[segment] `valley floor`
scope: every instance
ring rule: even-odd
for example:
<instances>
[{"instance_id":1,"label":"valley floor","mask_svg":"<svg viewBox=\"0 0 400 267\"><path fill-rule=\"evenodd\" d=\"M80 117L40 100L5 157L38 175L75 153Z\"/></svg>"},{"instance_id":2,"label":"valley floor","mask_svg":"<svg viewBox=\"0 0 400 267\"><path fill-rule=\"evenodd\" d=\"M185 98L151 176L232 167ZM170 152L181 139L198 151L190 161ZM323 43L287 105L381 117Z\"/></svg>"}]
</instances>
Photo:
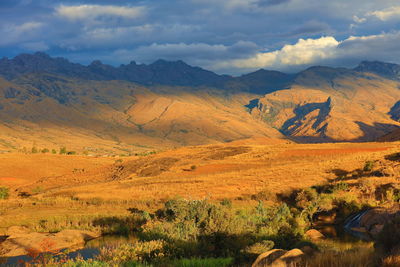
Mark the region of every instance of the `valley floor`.
<instances>
[{"instance_id":1,"label":"valley floor","mask_svg":"<svg viewBox=\"0 0 400 267\"><path fill-rule=\"evenodd\" d=\"M9 188L10 196L9 200L0 200L0 233L13 224L35 225L44 220L62 221L66 218L71 221L80 220L82 216L123 215L129 214L128 208L135 208L155 211L167 200L175 198L221 200L228 199L240 206L252 203L256 204L259 199L271 203L276 202L278 196L300 188L304 188L334 180L362 168L369 161L382 162L386 156L400 151L400 143L345 143L323 144L267 144L259 139L216 145L188 147L158 153L153 155L133 157L92 157L72 155L30 154L0 154L0 186ZM390 183L396 176L370 178L372 183Z\"/></svg>"}]
</instances>

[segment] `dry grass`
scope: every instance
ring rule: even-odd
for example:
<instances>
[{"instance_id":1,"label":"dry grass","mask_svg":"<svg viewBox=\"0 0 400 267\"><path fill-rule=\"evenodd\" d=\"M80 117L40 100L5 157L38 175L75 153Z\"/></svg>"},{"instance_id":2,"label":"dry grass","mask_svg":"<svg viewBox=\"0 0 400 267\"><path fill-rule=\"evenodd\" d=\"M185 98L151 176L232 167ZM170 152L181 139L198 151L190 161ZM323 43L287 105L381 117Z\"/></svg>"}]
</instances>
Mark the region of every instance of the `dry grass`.
<instances>
[{"instance_id":1,"label":"dry grass","mask_svg":"<svg viewBox=\"0 0 400 267\"><path fill-rule=\"evenodd\" d=\"M390 256L384 259L381 266L384 267L399 267L400 265L400 256L398 255L392 255L394 256Z\"/></svg>"},{"instance_id":2,"label":"dry grass","mask_svg":"<svg viewBox=\"0 0 400 267\"><path fill-rule=\"evenodd\" d=\"M338 252L326 252L318 254L314 257L306 261L302 266L313 267L371 267L375 267L377 262L374 254L372 249L359 249L355 250L351 250Z\"/></svg>"},{"instance_id":3,"label":"dry grass","mask_svg":"<svg viewBox=\"0 0 400 267\"><path fill-rule=\"evenodd\" d=\"M0 155L0 186L9 186L11 195L10 200L0 201L0 226L5 227L15 224L33 224L50 217L61 217L68 214L93 216L106 215L126 215L128 208L135 207L148 210L155 210L162 201L179 196L189 199L208 198L214 200L231 199L239 206L254 203L260 198L272 202L277 200L276 194L282 194L297 189L325 183L329 180L338 178L338 170L349 173L358 168L362 168L367 160L383 160L383 156L400 151L400 143L324 144L307 145L285 144L266 145L247 142L246 146L233 144L181 148L143 157L123 158L123 162L116 162L115 158L99 158L79 156L8 154ZM356 178L346 179L347 183L360 184L359 188L375 187L379 184L397 182L395 176L362 178L362 183ZM150 167L154 172L143 178L143 170ZM27 199L21 196L21 192L27 192ZM165 158L172 159L164 166ZM190 169L194 164L196 169Z\"/></svg>"}]
</instances>

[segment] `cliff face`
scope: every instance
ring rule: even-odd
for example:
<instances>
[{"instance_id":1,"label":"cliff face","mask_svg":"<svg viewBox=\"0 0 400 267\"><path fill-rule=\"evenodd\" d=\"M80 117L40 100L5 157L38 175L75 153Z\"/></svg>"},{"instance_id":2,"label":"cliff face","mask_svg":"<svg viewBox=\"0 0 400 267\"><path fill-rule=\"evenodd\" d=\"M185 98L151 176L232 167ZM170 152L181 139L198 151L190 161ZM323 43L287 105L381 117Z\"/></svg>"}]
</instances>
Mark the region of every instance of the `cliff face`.
<instances>
[{"instance_id":1,"label":"cliff face","mask_svg":"<svg viewBox=\"0 0 400 267\"><path fill-rule=\"evenodd\" d=\"M362 73L350 70L321 67L313 67L299 74L289 90L283 90L268 94L254 101L255 105L251 109L251 113L278 129L285 135L303 142L358 141L371 141L396 130L399 126L398 120L399 108L398 101L400 97L399 82L391 79L386 79L371 73Z\"/></svg>"}]
</instances>

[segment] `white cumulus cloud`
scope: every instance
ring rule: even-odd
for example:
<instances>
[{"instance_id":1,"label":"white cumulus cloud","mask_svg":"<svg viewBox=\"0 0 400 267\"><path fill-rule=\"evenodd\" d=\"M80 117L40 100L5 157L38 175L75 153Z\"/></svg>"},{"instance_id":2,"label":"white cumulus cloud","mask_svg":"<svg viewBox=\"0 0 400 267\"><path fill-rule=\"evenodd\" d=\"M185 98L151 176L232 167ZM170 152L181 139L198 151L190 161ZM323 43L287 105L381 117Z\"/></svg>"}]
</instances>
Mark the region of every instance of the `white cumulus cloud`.
<instances>
[{"instance_id":1,"label":"white cumulus cloud","mask_svg":"<svg viewBox=\"0 0 400 267\"><path fill-rule=\"evenodd\" d=\"M279 50L268 52L264 52L258 53L250 58L227 61L218 63L216 67L219 68L226 68L233 67L243 69L249 69L269 67L279 68L286 66L304 65L309 64L334 57L336 49L340 43L333 37L322 37L318 39L299 39L297 43L293 45L286 45Z\"/></svg>"},{"instance_id":2,"label":"white cumulus cloud","mask_svg":"<svg viewBox=\"0 0 400 267\"><path fill-rule=\"evenodd\" d=\"M400 6L395 6L385 9L371 12L367 13L367 16L370 16L375 17L382 21L387 21L393 19L400 19Z\"/></svg>"}]
</instances>

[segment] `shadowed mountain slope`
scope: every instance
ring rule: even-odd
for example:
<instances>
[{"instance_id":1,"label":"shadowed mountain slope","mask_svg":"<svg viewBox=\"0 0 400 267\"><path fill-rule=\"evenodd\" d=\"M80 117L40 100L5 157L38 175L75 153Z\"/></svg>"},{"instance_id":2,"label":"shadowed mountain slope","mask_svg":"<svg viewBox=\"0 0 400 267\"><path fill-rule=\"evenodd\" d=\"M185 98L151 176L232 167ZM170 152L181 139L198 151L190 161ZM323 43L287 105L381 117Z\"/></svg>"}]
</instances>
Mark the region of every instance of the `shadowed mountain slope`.
<instances>
[{"instance_id":1,"label":"shadowed mountain slope","mask_svg":"<svg viewBox=\"0 0 400 267\"><path fill-rule=\"evenodd\" d=\"M260 118L295 140L303 142L353 141L369 141L374 140L397 129L400 124L394 119L395 107L400 98L399 82L381 77L371 73L364 73L353 70L322 67L312 67L298 74L290 90L283 90L268 94L258 100L257 105L251 109L252 114Z\"/></svg>"}]
</instances>

